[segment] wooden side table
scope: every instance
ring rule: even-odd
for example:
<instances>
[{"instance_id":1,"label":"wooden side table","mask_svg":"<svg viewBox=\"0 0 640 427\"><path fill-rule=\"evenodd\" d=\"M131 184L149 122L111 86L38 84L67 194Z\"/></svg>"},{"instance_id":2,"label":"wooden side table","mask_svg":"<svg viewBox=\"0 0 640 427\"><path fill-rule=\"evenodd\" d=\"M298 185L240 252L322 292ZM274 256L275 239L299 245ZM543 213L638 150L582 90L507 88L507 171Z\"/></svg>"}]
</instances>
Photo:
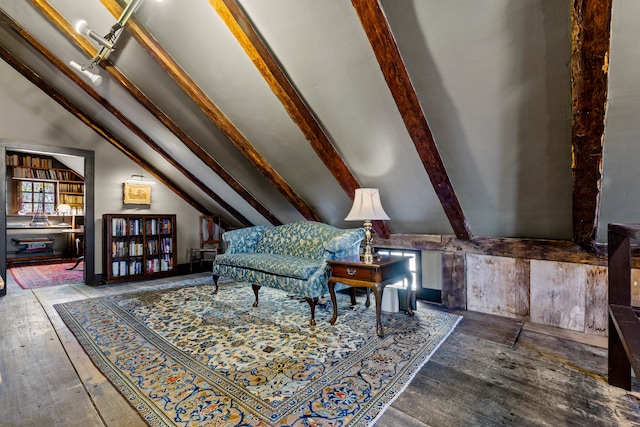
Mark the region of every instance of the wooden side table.
<instances>
[{"instance_id":1,"label":"wooden side table","mask_svg":"<svg viewBox=\"0 0 640 427\"><path fill-rule=\"evenodd\" d=\"M411 297L412 279L409 262L410 258L399 256L384 256L369 264L362 262L359 257L342 258L328 261L331 269L331 273L328 282L329 289L334 312L330 322L333 326L337 319L338 311L335 290L335 283L342 283L351 287L367 287L367 307L369 303L369 289L374 291L376 306L376 329L378 336L384 337L384 332L380 319L381 305L384 287L388 284L407 279L408 283L406 298L407 313L410 317L414 315L410 302Z\"/></svg>"}]
</instances>

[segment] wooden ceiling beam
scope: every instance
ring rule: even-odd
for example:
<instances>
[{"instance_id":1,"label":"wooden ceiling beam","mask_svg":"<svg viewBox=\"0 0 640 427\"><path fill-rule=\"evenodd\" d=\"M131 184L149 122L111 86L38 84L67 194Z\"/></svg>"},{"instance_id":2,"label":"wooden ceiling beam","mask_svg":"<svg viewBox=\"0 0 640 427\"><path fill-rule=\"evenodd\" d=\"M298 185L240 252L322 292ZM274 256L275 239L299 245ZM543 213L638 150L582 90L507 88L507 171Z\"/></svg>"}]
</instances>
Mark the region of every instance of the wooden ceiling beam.
<instances>
[{"instance_id":1,"label":"wooden ceiling beam","mask_svg":"<svg viewBox=\"0 0 640 427\"><path fill-rule=\"evenodd\" d=\"M71 70L50 51L1 9L0 10L0 19L2 23L26 42L63 74L72 81L93 99L100 104L132 132L174 167L199 186L212 198L220 198L201 182L190 172L183 167L167 153L141 129L92 88L86 81ZM12 54L7 60L12 66L86 124L90 124L90 126L122 152L166 185L178 195L201 212L205 214L211 214L210 210L185 193L177 184L167 177L157 169L141 159L137 154L100 125L85 114L51 86L40 78L36 81L29 74L34 73L27 66L20 63ZM250 225L249 221L229 206L232 209L230 213L237 215L239 220Z\"/></svg>"},{"instance_id":2,"label":"wooden ceiling beam","mask_svg":"<svg viewBox=\"0 0 640 427\"><path fill-rule=\"evenodd\" d=\"M130 80L116 67L108 59L99 63L134 99L162 123L186 146L250 205L271 223L276 226L282 223L240 183L197 143L190 137L154 103ZM89 58L93 58L98 50L84 37L78 34L70 23L52 6L45 0L31 0L31 2L39 11L43 15L67 37L73 41ZM242 220L236 216L237 212L227 203L220 203L222 197L212 198L240 222L247 225L246 219Z\"/></svg>"},{"instance_id":3,"label":"wooden ceiling beam","mask_svg":"<svg viewBox=\"0 0 640 427\"><path fill-rule=\"evenodd\" d=\"M572 194L573 242L585 248L593 248L596 240L599 215L602 178L603 152L606 107L608 92L608 59L610 48L610 32L612 0L573 0L572 5L572 47L571 70L572 124Z\"/></svg>"},{"instance_id":4,"label":"wooden ceiling beam","mask_svg":"<svg viewBox=\"0 0 640 427\"><path fill-rule=\"evenodd\" d=\"M378 0L351 0L354 7L372 47L385 79L411 138L455 234L460 239L470 239L472 235L470 228L458 200L439 153L425 116L384 13Z\"/></svg>"},{"instance_id":5,"label":"wooden ceiling beam","mask_svg":"<svg viewBox=\"0 0 640 427\"><path fill-rule=\"evenodd\" d=\"M186 202L201 212L209 212L206 208L190 196L184 193L172 180L168 178L160 171L140 158L135 152L130 149L109 131L76 106L67 98L23 63L4 47L0 46L0 57L28 80L77 118L88 126L104 139L110 143L121 152L138 165L180 196Z\"/></svg>"},{"instance_id":6,"label":"wooden ceiling beam","mask_svg":"<svg viewBox=\"0 0 640 427\"><path fill-rule=\"evenodd\" d=\"M294 122L300 129L318 156L353 202L356 189L361 187L357 180L339 154L315 116L312 112L262 38L255 29L252 22L239 4L237 0L209 0L209 2L245 51ZM373 226L377 234L386 237L391 233L388 226L384 221L374 221Z\"/></svg>"},{"instance_id":7,"label":"wooden ceiling beam","mask_svg":"<svg viewBox=\"0 0 640 427\"><path fill-rule=\"evenodd\" d=\"M127 22L126 27L129 32L160 66L196 104L215 125L221 130L236 147L265 177L307 220L320 221L319 217L285 181L258 152L206 94L191 78L188 74L160 44L143 25L142 26L134 17ZM123 9L117 0L101 0L101 2L115 18L119 17Z\"/></svg>"}]
</instances>

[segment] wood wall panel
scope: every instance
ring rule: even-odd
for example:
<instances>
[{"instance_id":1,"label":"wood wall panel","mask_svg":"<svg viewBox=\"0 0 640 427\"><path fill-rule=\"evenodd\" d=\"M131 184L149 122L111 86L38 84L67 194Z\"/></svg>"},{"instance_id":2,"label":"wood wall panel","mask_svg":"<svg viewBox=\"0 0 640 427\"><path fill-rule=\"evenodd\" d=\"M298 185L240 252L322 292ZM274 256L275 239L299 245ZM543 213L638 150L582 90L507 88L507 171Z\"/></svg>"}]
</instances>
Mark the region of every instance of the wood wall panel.
<instances>
[{"instance_id":1,"label":"wood wall panel","mask_svg":"<svg viewBox=\"0 0 640 427\"><path fill-rule=\"evenodd\" d=\"M636 307L640 307L640 269L631 269L631 304Z\"/></svg>"},{"instance_id":2,"label":"wood wall panel","mask_svg":"<svg viewBox=\"0 0 640 427\"><path fill-rule=\"evenodd\" d=\"M586 269L584 265L547 261L531 260L531 310L530 321L536 323L582 332L585 330L585 300L587 276Z\"/></svg>"},{"instance_id":3,"label":"wood wall panel","mask_svg":"<svg viewBox=\"0 0 640 427\"><path fill-rule=\"evenodd\" d=\"M527 319L530 314L530 260L527 259L515 258L515 290L514 288L515 295L515 313L518 318Z\"/></svg>"},{"instance_id":4,"label":"wood wall panel","mask_svg":"<svg viewBox=\"0 0 640 427\"><path fill-rule=\"evenodd\" d=\"M607 267L583 266L586 271L585 319L585 327L584 332L596 335L606 336L608 327L608 282Z\"/></svg>"},{"instance_id":5,"label":"wood wall panel","mask_svg":"<svg viewBox=\"0 0 640 427\"><path fill-rule=\"evenodd\" d=\"M525 318L528 313L528 304L523 302L529 298L523 296L519 288L528 286L528 280L522 277L522 272L527 270L526 266L518 265L515 258L498 257L481 255L467 255L467 305L469 310L515 318Z\"/></svg>"},{"instance_id":6,"label":"wood wall panel","mask_svg":"<svg viewBox=\"0 0 640 427\"><path fill-rule=\"evenodd\" d=\"M442 302L448 309L467 309L466 288L465 282L466 276L465 272L466 266L466 262L465 255L461 253L442 252L442 289L441 294Z\"/></svg>"}]
</instances>

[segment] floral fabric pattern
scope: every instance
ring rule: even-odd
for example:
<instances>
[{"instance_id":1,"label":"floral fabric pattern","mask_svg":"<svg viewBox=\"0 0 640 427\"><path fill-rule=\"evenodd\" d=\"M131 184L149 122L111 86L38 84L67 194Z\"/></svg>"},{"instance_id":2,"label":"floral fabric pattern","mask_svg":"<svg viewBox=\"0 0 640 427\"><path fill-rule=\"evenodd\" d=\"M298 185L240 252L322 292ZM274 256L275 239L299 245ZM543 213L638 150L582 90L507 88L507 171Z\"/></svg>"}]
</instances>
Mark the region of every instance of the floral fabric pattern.
<instances>
[{"instance_id":1,"label":"floral fabric pattern","mask_svg":"<svg viewBox=\"0 0 640 427\"><path fill-rule=\"evenodd\" d=\"M359 254L359 244L364 237L364 229L341 229L318 222L302 221L275 227L257 226L223 233L223 239L227 244L227 251L215 258L212 271L214 275L240 280L259 285L279 289L305 297L316 298L328 294L329 267L326 260ZM345 285L337 284L336 290L344 289Z\"/></svg>"},{"instance_id":2,"label":"floral fabric pattern","mask_svg":"<svg viewBox=\"0 0 640 427\"><path fill-rule=\"evenodd\" d=\"M235 230L234 230L223 233L222 238L225 243L225 254L235 253L254 252L258 240L262 234L270 226L256 226Z\"/></svg>"}]
</instances>

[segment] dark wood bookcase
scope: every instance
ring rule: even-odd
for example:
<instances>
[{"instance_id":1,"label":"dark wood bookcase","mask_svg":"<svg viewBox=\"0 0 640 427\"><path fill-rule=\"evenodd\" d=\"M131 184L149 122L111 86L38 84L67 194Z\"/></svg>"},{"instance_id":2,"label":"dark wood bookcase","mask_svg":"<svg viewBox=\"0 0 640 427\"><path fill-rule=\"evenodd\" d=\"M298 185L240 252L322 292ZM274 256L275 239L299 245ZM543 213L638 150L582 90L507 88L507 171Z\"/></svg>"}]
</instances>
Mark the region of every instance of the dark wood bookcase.
<instances>
[{"instance_id":1,"label":"dark wood bookcase","mask_svg":"<svg viewBox=\"0 0 640 427\"><path fill-rule=\"evenodd\" d=\"M116 283L128 281L148 280L177 274L176 215L140 214L104 214L103 219L103 283Z\"/></svg>"}]
</instances>

